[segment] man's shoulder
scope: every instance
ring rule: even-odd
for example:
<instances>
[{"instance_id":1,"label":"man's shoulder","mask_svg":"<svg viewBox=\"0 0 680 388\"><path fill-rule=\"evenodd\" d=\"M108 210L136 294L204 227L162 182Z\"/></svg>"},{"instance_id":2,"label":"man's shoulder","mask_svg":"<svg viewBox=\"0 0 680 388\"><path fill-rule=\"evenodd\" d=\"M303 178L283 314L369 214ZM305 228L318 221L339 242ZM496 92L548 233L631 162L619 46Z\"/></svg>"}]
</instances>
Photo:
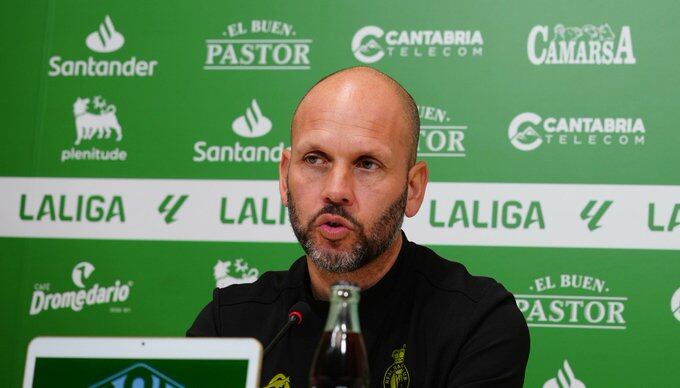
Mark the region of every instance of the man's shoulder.
<instances>
[{"instance_id":1,"label":"man's shoulder","mask_svg":"<svg viewBox=\"0 0 680 388\"><path fill-rule=\"evenodd\" d=\"M229 306L247 303L252 303L269 304L273 303L280 297L283 292L302 287L304 276L304 268L300 268L305 264L303 259L297 259L288 270L276 271L268 271L264 273L253 283L233 284L223 288L214 289L214 302L221 306Z\"/></svg>"},{"instance_id":2,"label":"man's shoulder","mask_svg":"<svg viewBox=\"0 0 680 388\"><path fill-rule=\"evenodd\" d=\"M462 294L473 303L478 303L486 296L497 293L508 295L508 291L499 283L494 279L490 277L472 275L462 263L444 258L429 248L412 242L412 248L413 272L420 278L419 281L423 281L430 285L435 292L445 293L457 293Z\"/></svg>"}]
</instances>

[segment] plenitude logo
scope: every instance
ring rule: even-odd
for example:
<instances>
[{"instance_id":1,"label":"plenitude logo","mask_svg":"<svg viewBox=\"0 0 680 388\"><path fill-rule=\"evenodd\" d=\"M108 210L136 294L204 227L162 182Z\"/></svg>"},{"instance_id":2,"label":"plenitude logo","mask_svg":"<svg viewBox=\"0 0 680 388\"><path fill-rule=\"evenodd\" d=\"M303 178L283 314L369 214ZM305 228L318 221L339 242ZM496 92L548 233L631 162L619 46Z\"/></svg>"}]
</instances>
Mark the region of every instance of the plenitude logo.
<instances>
[{"instance_id":1,"label":"plenitude logo","mask_svg":"<svg viewBox=\"0 0 680 388\"><path fill-rule=\"evenodd\" d=\"M626 330L625 307L628 297L610 296L610 289L605 280L593 276L575 273L563 273L555 276L547 275L534 279L529 288L530 294L515 294L516 303L519 309L523 313L529 327L568 329L599 329Z\"/></svg>"},{"instance_id":2,"label":"plenitude logo","mask_svg":"<svg viewBox=\"0 0 680 388\"><path fill-rule=\"evenodd\" d=\"M217 288L223 288L235 284L254 283L258 278L260 273L259 269L252 267L242 258L239 258L234 260L218 260L213 269L213 272Z\"/></svg>"},{"instance_id":3,"label":"plenitude logo","mask_svg":"<svg viewBox=\"0 0 680 388\"><path fill-rule=\"evenodd\" d=\"M101 286L98 282L87 288L86 284L92 276L95 270L95 266L89 262L84 261L76 264L72 270L71 275L71 280L78 289L72 290L51 292L51 283L35 283L32 296L29 313L31 315L36 315L49 310L69 309L76 312L82 311L85 306L93 306L103 304L122 303L128 300L133 284L132 280L126 282L119 280L115 280L110 286Z\"/></svg>"},{"instance_id":4,"label":"plenitude logo","mask_svg":"<svg viewBox=\"0 0 680 388\"><path fill-rule=\"evenodd\" d=\"M646 128L641 117L549 117L543 118L538 114L530 112L524 112L514 117L508 127L508 137L511 144L520 151L532 151L544 144L548 146L581 146L585 145L624 146L644 146L646 139Z\"/></svg>"},{"instance_id":5,"label":"plenitude logo","mask_svg":"<svg viewBox=\"0 0 680 388\"><path fill-rule=\"evenodd\" d=\"M65 59L58 55L52 55L49 60L49 67L48 76L53 77L76 77L80 76L87 77L149 77L154 75L155 68L159 63L155 60L143 60L133 56L127 60L109 59L97 59L91 56L85 59ZM124 35L117 30L110 16L106 15L103 21L96 30L89 32L85 40L85 45L94 52L107 54L112 53L122 48L125 42Z\"/></svg>"},{"instance_id":6,"label":"plenitude logo","mask_svg":"<svg viewBox=\"0 0 680 388\"><path fill-rule=\"evenodd\" d=\"M242 145L240 141L236 141L233 145L209 145L207 141L201 140L194 143L194 151L193 162L232 162L241 163L264 162L272 162L277 163L281 160L281 156L285 147L283 142L271 147L262 145ZM264 114L257 100L252 98L251 104L244 109L244 114L236 117L231 124L231 128L234 133L248 142L252 142L257 141L249 139L255 139L265 136L272 130L273 126L271 119Z\"/></svg>"},{"instance_id":7,"label":"plenitude logo","mask_svg":"<svg viewBox=\"0 0 680 388\"><path fill-rule=\"evenodd\" d=\"M484 43L481 31L477 30L437 30L433 29L419 30L403 30L397 29L385 31L381 27L370 25L359 28L351 40L351 50L355 58L359 61L366 64L376 63L384 58L405 58L442 57L446 58L459 57L482 56Z\"/></svg>"},{"instance_id":8,"label":"plenitude logo","mask_svg":"<svg viewBox=\"0 0 680 388\"><path fill-rule=\"evenodd\" d=\"M297 32L292 24L276 20L258 20L242 21L228 24L219 38L205 39L206 55L203 70L307 70L311 69L310 52L313 39L298 39Z\"/></svg>"},{"instance_id":9,"label":"plenitude logo","mask_svg":"<svg viewBox=\"0 0 680 388\"><path fill-rule=\"evenodd\" d=\"M636 64L636 59L634 53L630 26L622 26L617 36L608 23L598 25L588 24L581 26L566 26L562 24L555 25L552 30L546 25L537 25L532 28L527 38L527 53L530 62L535 65L551 65L555 64L570 65L609 65Z\"/></svg>"},{"instance_id":10,"label":"plenitude logo","mask_svg":"<svg viewBox=\"0 0 680 388\"><path fill-rule=\"evenodd\" d=\"M116 105L108 103L102 96L98 95L92 98L85 98L77 97L73 105L73 110L75 133L74 147L61 150L61 162L86 160L91 161L126 161L128 152L117 147L107 149L94 146L85 149L75 148L86 143L95 142L100 145L111 145L111 143L119 143L123 138L123 129L118 119Z\"/></svg>"},{"instance_id":11,"label":"plenitude logo","mask_svg":"<svg viewBox=\"0 0 680 388\"><path fill-rule=\"evenodd\" d=\"M419 142L418 145L418 157L424 158L445 157L466 157L466 150L464 144L466 125L457 125L451 124L451 119L446 110L438 107L423 105L419 105L418 110L421 121Z\"/></svg>"}]
</instances>

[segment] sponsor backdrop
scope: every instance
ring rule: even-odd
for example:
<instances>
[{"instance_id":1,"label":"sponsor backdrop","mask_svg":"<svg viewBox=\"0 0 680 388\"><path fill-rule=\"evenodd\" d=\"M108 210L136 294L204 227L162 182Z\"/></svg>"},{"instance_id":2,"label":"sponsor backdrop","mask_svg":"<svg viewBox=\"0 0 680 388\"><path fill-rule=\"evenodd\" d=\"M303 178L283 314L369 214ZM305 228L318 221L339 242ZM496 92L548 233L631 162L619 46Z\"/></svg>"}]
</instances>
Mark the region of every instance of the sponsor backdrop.
<instances>
[{"instance_id":1,"label":"sponsor backdrop","mask_svg":"<svg viewBox=\"0 0 680 388\"><path fill-rule=\"evenodd\" d=\"M525 386L537 387L632 386L670 386L680 378L680 164L677 98L680 82L677 70L678 2L501 1L353 2L286 1L205 2L51 1L13 4L3 44L3 119L0 147L0 219L2 319L1 386L18 386L28 342L37 335L182 336L215 287L253 281L265 271L285 269L301 254L277 191L277 163L289 143L289 125L296 102L317 79L340 68L368 64L392 75L412 93L419 106L422 124L418 154L430 165L432 182L420 213L404 225L408 236L467 266L471 272L495 277L514 293L530 327L533 342Z\"/></svg>"}]
</instances>

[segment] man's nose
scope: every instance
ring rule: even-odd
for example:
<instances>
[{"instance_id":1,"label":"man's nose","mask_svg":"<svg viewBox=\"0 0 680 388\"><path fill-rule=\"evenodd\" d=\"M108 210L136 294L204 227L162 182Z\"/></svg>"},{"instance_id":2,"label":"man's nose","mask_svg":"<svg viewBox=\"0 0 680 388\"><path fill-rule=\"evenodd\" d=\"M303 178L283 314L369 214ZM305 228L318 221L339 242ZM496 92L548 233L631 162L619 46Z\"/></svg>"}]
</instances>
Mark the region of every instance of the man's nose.
<instances>
[{"instance_id":1,"label":"man's nose","mask_svg":"<svg viewBox=\"0 0 680 388\"><path fill-rule=\"evenodd\" d=\"M351 168L335 165L331 169L327 175L323 195L325 202L346 206L351 206L354 202L354 198L352 176Z\"/></svg>"}]
</instances>

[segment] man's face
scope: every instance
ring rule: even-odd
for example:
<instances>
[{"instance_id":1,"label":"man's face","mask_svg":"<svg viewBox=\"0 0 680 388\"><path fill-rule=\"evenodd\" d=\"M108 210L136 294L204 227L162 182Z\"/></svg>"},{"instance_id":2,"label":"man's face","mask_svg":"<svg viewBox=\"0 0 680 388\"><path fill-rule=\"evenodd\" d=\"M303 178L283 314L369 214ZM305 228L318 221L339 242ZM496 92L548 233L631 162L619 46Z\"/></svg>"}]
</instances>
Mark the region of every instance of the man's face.
<instances>
[{"instance_id":1,"label":"man's face","mask_svg":"<svg viewBox=\"0 0 680 388\"><path fill-rule=\"evenodd\" d=\"M374 85L341 84L313 90L301 105L293 124L292 152L285 154L281 167L284 199L289 207L291 223L298 239L307 253L319 268L332 272L346 272L355 270L380 255L393 243L399 232L407 202L407 186L409 151L409 130L404 118L403 105L394 92Z\"/></svg>"}]
</instances>

